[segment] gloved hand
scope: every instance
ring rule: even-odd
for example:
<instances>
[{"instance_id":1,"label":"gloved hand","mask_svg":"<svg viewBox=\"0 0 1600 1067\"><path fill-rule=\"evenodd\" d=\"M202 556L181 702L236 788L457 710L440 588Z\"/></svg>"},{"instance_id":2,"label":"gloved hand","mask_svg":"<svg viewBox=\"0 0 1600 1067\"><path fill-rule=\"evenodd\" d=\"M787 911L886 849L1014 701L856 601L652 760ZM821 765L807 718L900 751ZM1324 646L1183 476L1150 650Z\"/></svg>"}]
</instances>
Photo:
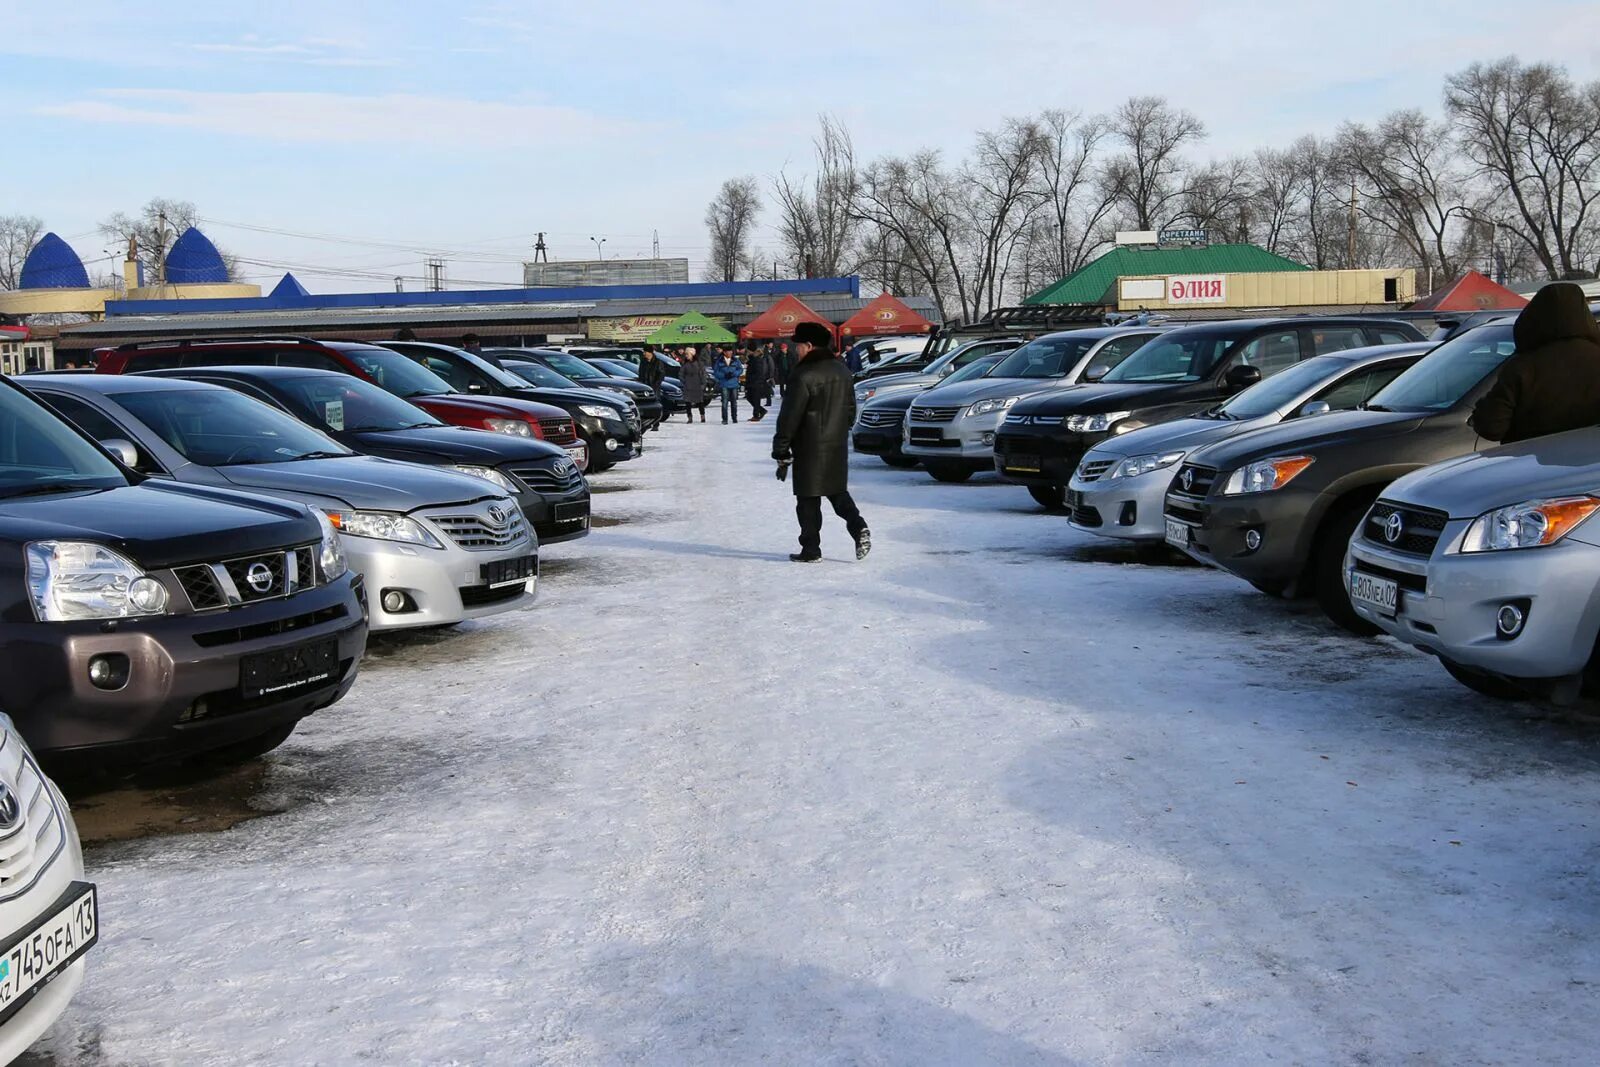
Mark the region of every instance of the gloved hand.
<instances>
[{"instance_id":1,"label":"gloved hand","mask_svg":"<svg viewBox=\"0 0 1600 1067\"><path fill-rule=\"evenodd\" d=\"M793 460L793 455L791 451L786 450L782 452L774 452L773 457L777 464L776 478L781 482L786 481L789 467Z\"/></svg>"}]
</instances>

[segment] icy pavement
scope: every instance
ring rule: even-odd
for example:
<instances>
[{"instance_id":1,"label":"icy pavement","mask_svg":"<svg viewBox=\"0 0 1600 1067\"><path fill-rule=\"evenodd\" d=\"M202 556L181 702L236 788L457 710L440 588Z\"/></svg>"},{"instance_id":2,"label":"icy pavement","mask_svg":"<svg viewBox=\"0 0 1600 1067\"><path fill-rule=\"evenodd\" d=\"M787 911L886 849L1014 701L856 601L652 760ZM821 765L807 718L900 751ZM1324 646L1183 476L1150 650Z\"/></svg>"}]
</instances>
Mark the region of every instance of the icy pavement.
<instances>
[{"instance_id":1,"label":"icy pavement","mask_svg":"<svg viewBox=\"0 0 1600 1067\"><path fill-rule=\"evenodd\" d=\"M224 831L103 846L89 856L102 896L104 935L81 995L34 1059L65 1064L998 1063L1592 1063L1600 1036L1600 730L1479 699L1398 644L1351 640L1226 576L1192 568L1142 565L1036 510L1024 492L985 479L953 487L858 456L853 486L876 537L870 560L854 564L841 525L829 514L822 565L795 567L792 501L765 458L770 424L668 426L644 458L598 478L597 513L614 521L581 543L549 549L538 608L439 635L376 644L351 697L311 720L271 761L259 802L289 810Z\"/></svg>"}]
</instances>

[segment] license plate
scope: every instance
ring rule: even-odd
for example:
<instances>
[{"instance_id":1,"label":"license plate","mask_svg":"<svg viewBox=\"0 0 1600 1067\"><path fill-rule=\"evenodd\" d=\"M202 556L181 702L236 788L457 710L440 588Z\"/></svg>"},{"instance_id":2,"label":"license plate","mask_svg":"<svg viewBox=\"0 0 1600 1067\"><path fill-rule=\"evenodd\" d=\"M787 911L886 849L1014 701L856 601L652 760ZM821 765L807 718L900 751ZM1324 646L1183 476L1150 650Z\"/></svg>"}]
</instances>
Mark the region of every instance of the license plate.
<instances>
[{"instance_id":1,"label":"license plate","mask_svg":"<svg viewBox=\"0 0 1600 1067\"><path fill-rule=\"evenodd\" d=\"M1028 454L1017 454L1006 457L1004 461L1005 469L1030 473L1041 473L1041 460L1039 456Z\"/></svg>"},{"instance_id":2,"label":"license plate","mask_svg":"<svg viewBox=\"0 0 1600 1067\"><path fill-rule=\"evenodd\" d=\"M555 505L553 512L554 521L563 522L586 520L590 513L590 506L588 502L579 501L559 504Z\"/></svg>"},{"instance_id":3,"label":"license plate","mask_svg":"<svg viewBox=\"0 0 1600 1067\"><path fill-rule=\"evenodd\" d=\"M1392 580L1381 578L1358 571L1351 571L1349 581L1349 591L1352 600L1365 604L1388 616L1395 616L1398 600L1398 583Z\"/></svg>"},{"instance_id":4,"label":"license plate","mask_svg":"<svg viewBox=\"0 0 1600 1067\"><path fill-rule=\"evenodd\" d=\"M587 471L589 459L587 444L579 443L567 446L567 450L573 461L580 471Z\"/></svg>"},{"instance_id":5,"label":"license plate","mask_svg":"<svg viewBox=\"0 0 1600 1067\"><path fill-rule=\"evenodd\" d=\"M480 565L480 575L483 583L490 588L499 588L524 582L536 574L537 564L537 556L524 556Z\"/></svg>"},{"instance_id":6,"label":"license plate","mask_svg":"<svg viewBox=\"0 0 1600 1067\"><path fill-rule=\"evenodd\" d=\"M326 639L278 650L245 656L241 663L241 685L244 698L248 700L309 687L333 679L337 673L338 647L336 639Z\"/></svg>"},{"instance_id":7,"label":"license plate","mask_svg":"<svg viewBox=\"0 0 1600 1067\"><path fill-rule=\"evenodd\" d=\"M944 440L942 430L912 429L909 434L911 443L937 444Z\"/></svg>"},{"instance_id":8,"label":"license plate","mask_svg":"<svg viewBox=\"0 0 1600 1067\"><path fill-rule=\"evenodd\" d=\"M1186 524L1169 519L1165 520L1165 539L1169 544L1182 549L1187 549L1191 543L1192 535L1192 529Z\"/></svg>"},{"instance_id":9,"label":"license plate","mask_svg":"<svg viewBox=\"0 0 1600 1067\"><path fill-rule=\"evenodd\" d=\"M38 924L6 945L0 958L0 1024L22 1009L29 1000L73 962L84 955L98 941L98 915L96 889L91 883L74 882Z\"/></svg>"}]
</instances>

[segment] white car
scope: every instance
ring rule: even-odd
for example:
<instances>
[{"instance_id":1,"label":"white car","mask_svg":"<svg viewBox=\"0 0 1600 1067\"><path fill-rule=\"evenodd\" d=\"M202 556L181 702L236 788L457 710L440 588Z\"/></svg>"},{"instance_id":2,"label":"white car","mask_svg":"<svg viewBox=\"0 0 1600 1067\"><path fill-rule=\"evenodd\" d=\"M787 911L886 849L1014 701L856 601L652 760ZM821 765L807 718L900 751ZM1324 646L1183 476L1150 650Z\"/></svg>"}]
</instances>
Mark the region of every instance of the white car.
<instances>
[{"instance_id":1,"label":"white car","mask_svg":"<svg viewBox=\"0 0 1600 1067\"><path fill-rule=\"evenodd\" d=\"M66 803L56 786L45 776L8 717L0 713L0 1063L10 1063L36 1041L63 1012L84 979L84 955L96 945L99 930L96 888L85 880L79 837Z\"/></svg>"}]
</instances>

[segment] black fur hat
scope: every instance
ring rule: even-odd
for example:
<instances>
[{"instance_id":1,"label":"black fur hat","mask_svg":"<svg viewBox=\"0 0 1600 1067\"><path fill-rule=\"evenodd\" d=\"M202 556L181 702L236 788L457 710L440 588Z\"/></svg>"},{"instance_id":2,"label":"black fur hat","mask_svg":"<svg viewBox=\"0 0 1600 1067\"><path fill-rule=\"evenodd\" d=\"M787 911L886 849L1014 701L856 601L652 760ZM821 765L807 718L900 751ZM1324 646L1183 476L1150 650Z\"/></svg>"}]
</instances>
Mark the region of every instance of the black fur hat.
<instances>
[{"instance_id":1,"label":"black fur hat","mask_svg":"<svg viewBox=\"0 0 1600 1067\"><path fill-rule=\"evenodd\" d=\"M792 339L796 343L807 343L819 348L832 348L832 333L822 324L814 322L801 322L795 328Z\"/></svg>"}]
</instances>

